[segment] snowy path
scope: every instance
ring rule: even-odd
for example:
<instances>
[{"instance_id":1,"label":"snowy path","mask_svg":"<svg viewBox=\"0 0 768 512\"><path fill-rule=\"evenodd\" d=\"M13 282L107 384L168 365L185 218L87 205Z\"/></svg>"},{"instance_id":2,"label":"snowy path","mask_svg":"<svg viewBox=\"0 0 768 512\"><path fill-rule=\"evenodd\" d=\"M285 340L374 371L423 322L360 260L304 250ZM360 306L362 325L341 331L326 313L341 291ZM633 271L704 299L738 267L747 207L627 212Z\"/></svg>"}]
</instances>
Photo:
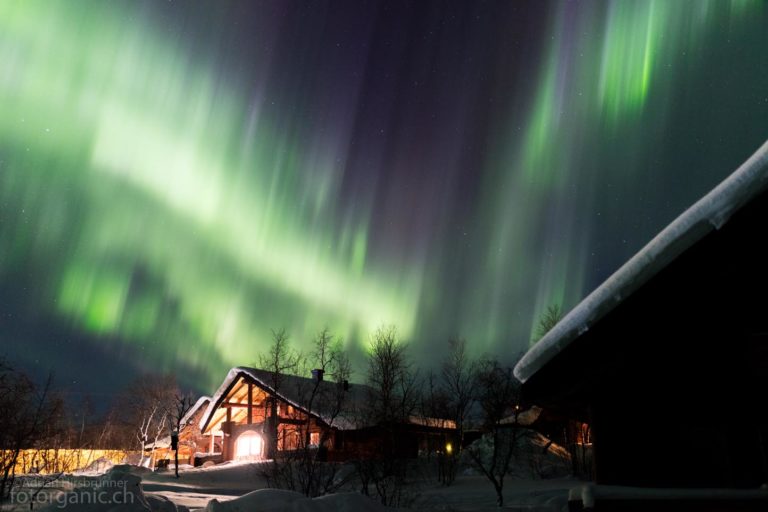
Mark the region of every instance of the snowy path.
<instances>
[{"instance_id":1,"label":"snowy path","mask_svg":"<svg viewBox=\"0 0 768 512\"><path fill-rule=\"evenodd\" d=\"M254 490L266 488L266 484L258 475L258 464L230 464L211 468L199 468L182 470L178 480L172 472L157 472L143 476L142 488L146 494L166 497L178 505L187 506L190 510L204 508L211 499L216 499L221 502L227 501L244 495Z\"/></svg>"}]
</instances>

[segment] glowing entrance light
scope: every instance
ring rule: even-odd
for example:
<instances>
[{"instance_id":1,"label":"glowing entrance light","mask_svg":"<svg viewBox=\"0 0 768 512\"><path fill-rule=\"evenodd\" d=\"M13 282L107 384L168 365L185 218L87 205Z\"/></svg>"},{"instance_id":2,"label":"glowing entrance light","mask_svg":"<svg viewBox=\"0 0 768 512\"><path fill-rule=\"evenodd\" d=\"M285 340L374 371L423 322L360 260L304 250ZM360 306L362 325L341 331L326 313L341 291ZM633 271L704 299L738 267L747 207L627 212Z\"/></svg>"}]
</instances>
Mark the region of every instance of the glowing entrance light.
<instances>
[{"instance_id":1,"label":"glowing entrance light","mask_svg":"<svg viewBox=\"0 0 768 512\"><path fill-rule=\"evenodd\" d=\"M262 451L263 443L261 435L253 431L246 431L237 438L235 446L235 458L246 457L256 457L262 455Z\"/></svg>"}]
</instances>

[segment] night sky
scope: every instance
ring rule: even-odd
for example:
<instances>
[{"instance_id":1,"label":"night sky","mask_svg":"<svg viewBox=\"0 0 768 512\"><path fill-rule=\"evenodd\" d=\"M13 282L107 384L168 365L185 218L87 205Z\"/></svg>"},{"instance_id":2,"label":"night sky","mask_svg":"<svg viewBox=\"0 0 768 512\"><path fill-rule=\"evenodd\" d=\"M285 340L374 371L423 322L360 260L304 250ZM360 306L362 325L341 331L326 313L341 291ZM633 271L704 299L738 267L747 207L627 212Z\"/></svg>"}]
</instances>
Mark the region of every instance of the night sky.
<instances>
[{"instance_id":1,"label":"night sky","mask_svg":"<svg viewBox=\"0 0 768 512\"><path fill-rule=\"evenodd\" d=\"M729 174L768 137L768 5L761 1L386 1L150 1L0 0L0 352L37 375L54 370L58 385L73 392L110 393L142 373L172 371L200 391L211 392L231 366L251 364L270 341L270 329L285 327L298 347L307 347L314 333L326 326L341 337L358 363L375 328L394 323L422 366L438 361L449 337L466 337L474 354L492 353L506 360L529 346L538 316L553 302L571 308L684 209Z\"/></svg>"}]
</instances>

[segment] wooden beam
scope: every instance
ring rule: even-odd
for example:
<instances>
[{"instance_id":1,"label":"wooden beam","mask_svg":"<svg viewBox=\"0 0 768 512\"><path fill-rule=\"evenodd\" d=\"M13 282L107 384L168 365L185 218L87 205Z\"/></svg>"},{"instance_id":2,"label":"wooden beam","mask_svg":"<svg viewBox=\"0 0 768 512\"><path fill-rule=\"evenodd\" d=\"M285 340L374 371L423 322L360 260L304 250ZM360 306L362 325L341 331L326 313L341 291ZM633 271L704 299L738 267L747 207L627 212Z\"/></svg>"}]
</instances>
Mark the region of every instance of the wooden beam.
<instances>
[{"instance_id":1,"label":"wooden beam","mask_svg":"<svg viewBox=\"0 0 768 512\"><path fill-rule=\"evenodd\" d=\"M243 408L233 409L231 421L237 424L245 424L247 419L247 409Z\"/></svg>"},{"instance_id":2,"label":"wooden beam","mask_svg":"<svg viewBox=\"0 0 768 512\"><path fill-rule=\"evenodd\" d=\"M248 385L248 401L247 408L248 406L247 413L247 424L252 424L253 416L253 384L249 382Z\"/></svg>"},{"instance_id":3,"label":"wooden beam","mask_svg":"<svg viewBox=\"0 0 768 512\"><path fill-rule=\"evenodd\" d=\"M297 419L281 416L279 416L279 423L289 424L296 425L305 425L307 421L303 420Z\"/></svg>"},{"instance_id":4,"label":"wooden beam","mask_svg":"<svg viewBox=\"0 0 768 512\"><path fill-rule=\"evenodd\" d=\"M214 432L220 424L224 417L224 409L220 408L213 413L211 420L207 426L206 429L207 432Z\"/></svg>"},{"instance_id":5,"label":"wooden beam","mask_svg":"<svg viewBox=\"0 0 768 512\"><path fill-rule=\"evenodd\" d=\"M219 406L222 408L248 408L248 403L231 402L224 402Z\"/></svg>"},{"instance_id":6,"label":"wooden beam","mask_svg":"<svg viewBox=\"0 0 768 512\"><path fill-rule=\"evenodd\" d=\"M240 393L244 388L246 384L246 383L245 379L241 378L228 394L227 398L231 398L240 394Z\"/></svg>"}]
</instances>

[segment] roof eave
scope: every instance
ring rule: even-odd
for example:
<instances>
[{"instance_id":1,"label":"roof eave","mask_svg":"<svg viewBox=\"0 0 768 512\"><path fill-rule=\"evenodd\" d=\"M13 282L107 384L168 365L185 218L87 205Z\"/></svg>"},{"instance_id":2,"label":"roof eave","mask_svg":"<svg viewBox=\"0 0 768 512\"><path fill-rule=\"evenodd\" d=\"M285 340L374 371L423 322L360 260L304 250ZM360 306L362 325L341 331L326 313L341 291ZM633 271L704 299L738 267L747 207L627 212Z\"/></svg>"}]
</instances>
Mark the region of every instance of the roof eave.
<instances>
[{"instance_id":1,"label":"roof eave","mask_svg":"<svg viewBox=\"0 0 768 512\"><path fill-rule=\"evenodd\" d=\"M657 274L672 261L700 240L708 233L723 226L733 214L768 188L768 140L733 173L716 187L679 216L564 317L557 325L529 350L514 368L514 375L524 383L623 301Z\"/></svg>"}]
</instances>

